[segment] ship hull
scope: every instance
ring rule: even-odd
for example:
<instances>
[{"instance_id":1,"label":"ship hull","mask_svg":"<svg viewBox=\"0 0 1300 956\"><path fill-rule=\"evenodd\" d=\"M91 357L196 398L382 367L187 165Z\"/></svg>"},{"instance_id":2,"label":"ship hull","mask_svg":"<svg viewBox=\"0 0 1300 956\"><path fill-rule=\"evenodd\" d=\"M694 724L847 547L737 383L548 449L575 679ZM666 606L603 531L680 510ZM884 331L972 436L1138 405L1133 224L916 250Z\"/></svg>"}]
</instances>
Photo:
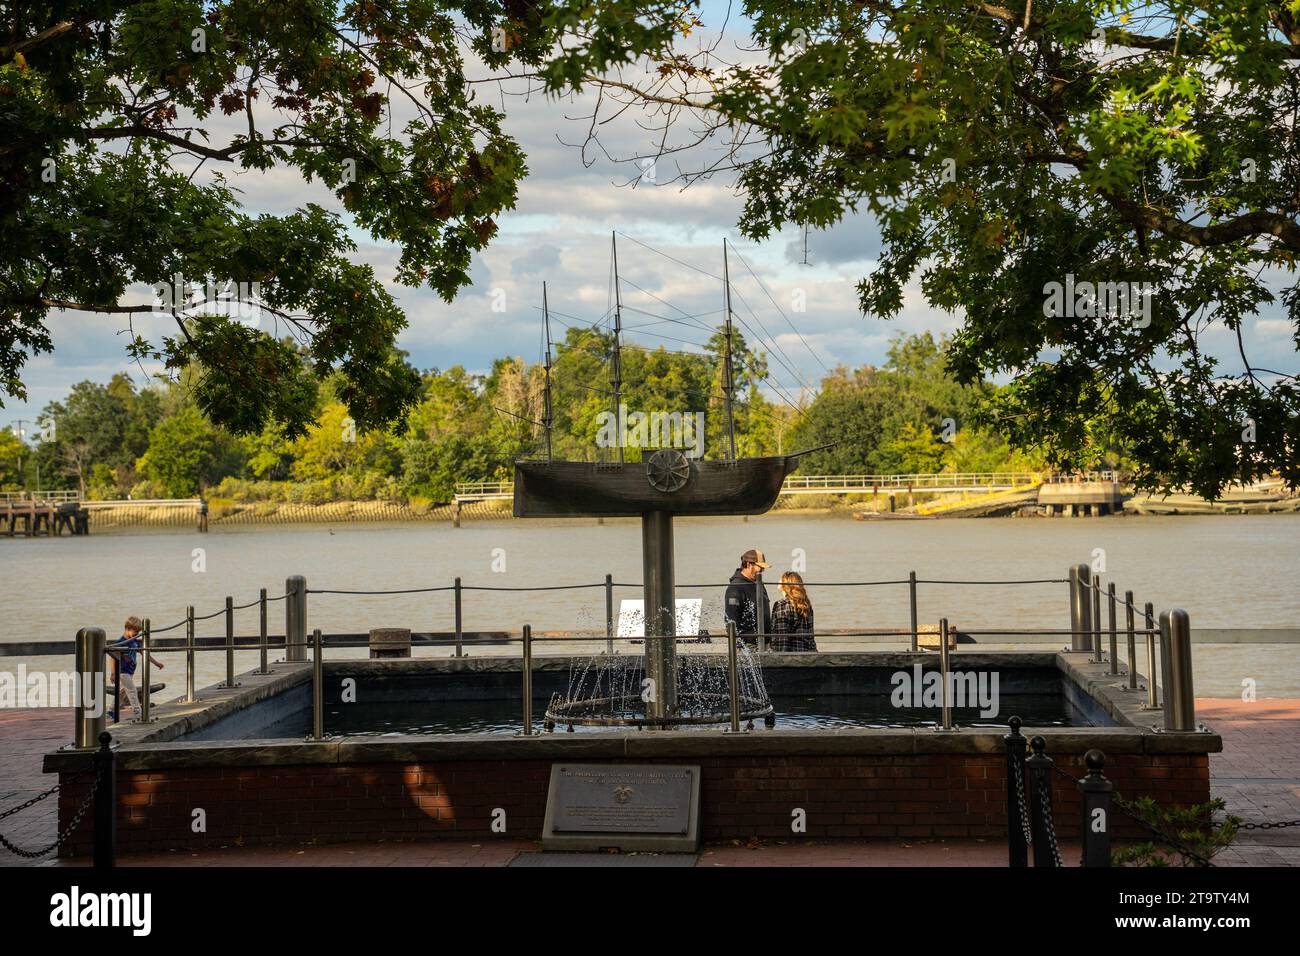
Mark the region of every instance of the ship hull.
<instances>
[{"instance_id":1,"label":"ship hull","mask_svg":"<svg viewBox=\"0 0 1300 956\"><path fill-rule=\"evenodd\" d=\"M566 461L519 461L515 462L514 509L515 517L630 517L658 511L679 515L745 515L766 513L776 501L786 476L797 468L797 456L775 456L732 461L690 460L690 474L683 486L674 491L661 491L650 484L644 463L603 464Z\"/></svg>"}]
</instances>

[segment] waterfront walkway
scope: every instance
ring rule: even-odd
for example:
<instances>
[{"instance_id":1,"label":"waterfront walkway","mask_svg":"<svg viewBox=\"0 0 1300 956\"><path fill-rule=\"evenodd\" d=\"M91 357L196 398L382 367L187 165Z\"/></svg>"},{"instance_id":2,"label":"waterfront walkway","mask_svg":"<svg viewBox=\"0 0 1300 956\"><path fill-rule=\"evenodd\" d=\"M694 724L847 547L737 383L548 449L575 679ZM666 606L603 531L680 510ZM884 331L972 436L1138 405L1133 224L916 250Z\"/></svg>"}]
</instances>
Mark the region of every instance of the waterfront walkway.
<instances>
[{"instance_id":1,"label":"waterfront walkway","mask_svg":"<svg viewBox=\"0 0 1300 956\"><path fill-rule=\"evenodd\" d=\"M890 840L848 843L760 843L706 846L699 855L682 857L583 855L564 858L539 854L536 841L442 841L271 847L242 847L124 856L118 862L130 866L510 866L598 865L779 866L1005 866L1007 848L1000 840ZM1223 736L1224 752L1210 755L1212 794L1225 800L1229 812L1248 822L1300 820L1300 699L1263 699L1249 703L1236 700L1198 699L1197 715ZM54 778L41 773L41 755L67 742L73 717L67 709L0 710L0 813L51 787ZM1241 831L1233 846L1216 857L1219 866L1300 866L1300 827ZM53 842L56 825L55 797L0 821L0 832L25 849ZM1078 846L1066 844L1061 849L1065 865L1077 865ZM0 847L0 866L24 865L28 863ZM84 865L87 861L53 861L46 858L41 865Z\"/></svg>"}]
</instances>

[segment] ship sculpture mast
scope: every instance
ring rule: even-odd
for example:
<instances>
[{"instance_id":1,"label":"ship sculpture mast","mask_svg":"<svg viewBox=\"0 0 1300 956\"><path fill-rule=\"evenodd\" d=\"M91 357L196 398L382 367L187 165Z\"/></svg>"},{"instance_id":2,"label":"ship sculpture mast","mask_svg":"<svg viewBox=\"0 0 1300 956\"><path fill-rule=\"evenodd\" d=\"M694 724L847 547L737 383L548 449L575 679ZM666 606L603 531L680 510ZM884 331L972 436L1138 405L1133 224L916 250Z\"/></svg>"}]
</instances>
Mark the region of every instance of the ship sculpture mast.
<instances>
[{"instance_id":1,"label":"ship sculpture mast","mask_svg":"<svg viewBox=\"0 0 1300 956\"><path fill-rule=\"evenodd\" d=\"M735 386L732 359L732 315L727 246L727 241L724 236L724 279L725 325L724 363L722 384L728 428L730 460L736 461L737 454L733 408Z\"/></svg>"},{"instance_id":2,"label":"ship sculpture mast","mask_svg":"<svg viewBox=\"0 0 1300 956\"><path fill-rule=\"evenodd\" d=\"M624 460L623 435L623 424L621 405L622 374L621 369L621 294L619 286L616 233L611 233L612 247L615 305L613 350L611 364L614 421L616 428L616 444L618 451L618 460L621 465Z\"/></svg>"},{"instance_id":3,"label":"ship sculpture mast","mask_svg":"<svg viewBox=\"0 0 1300 956\"><path fill-rule=\"evenodd\" d=\"M549 315L546 283L543 282L543 305L545 336L544 380L543 411L542 423L545 431L546 453L548 463L552 460L552 421L553 423L551 388L552 346L549 323Z\"/></svg>"}]
</instances>

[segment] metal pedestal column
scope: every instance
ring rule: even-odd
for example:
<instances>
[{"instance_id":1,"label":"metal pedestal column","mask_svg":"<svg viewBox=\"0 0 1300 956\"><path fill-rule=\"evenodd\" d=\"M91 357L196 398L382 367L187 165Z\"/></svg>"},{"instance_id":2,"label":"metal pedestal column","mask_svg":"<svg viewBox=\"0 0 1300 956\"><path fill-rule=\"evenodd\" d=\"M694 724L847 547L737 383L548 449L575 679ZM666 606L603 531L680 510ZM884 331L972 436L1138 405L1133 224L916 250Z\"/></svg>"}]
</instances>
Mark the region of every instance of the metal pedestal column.
<instances>
[{"instance_id":1,"label":"metal pedestal column","mask_svg":"<svg viewBox=\"0 0 1300 956\"><path fill-rule=\"evenodd\" d=\"M673 526L671 512L653 511L642 514L643 590L645 614L645 647L646 677L653 682L648 688L651 697L646 703L648 717L661 717L675 714L677 705L675 623L675 596Z\"/></svg>"}]
</instances>

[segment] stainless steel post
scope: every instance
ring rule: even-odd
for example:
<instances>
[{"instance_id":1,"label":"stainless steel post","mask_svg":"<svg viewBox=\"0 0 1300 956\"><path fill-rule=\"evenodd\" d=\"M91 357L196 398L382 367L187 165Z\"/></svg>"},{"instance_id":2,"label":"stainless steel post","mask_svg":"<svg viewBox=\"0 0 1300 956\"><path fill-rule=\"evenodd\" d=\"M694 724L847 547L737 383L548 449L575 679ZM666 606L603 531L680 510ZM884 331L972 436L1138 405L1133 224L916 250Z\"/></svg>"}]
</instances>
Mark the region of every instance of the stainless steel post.
<instances>
[{"instance_id":1,"label":"stainless steel post","mask_svg":"<svg viewBox=\"0 0 1300 956\"><path fill-rule=\"evenodd\" d=\"M324 740L323 724L324 720L323 693L323 660L322 635L320 629L314 629L312 637L313 654L312 665L312 740L317 741Z\"/></svg>"},{"instance_id":2,"label":"stainless steel post","mask_svg":"<svg viewBox=\"0 0 1300 956\"><path fill-rule=\"evenodd\" d=\"M454 583L454 613L455 635L455 657L463 657L463 596L462 581L461 577L456 577Z\"/></svg>"},{"instance_id":3,"label":"stainless steel post","mask_svg":"<svg viewBox=\"0 0 1300 956\"><path fill-rule=\"evenodd\" d=\"M606 634L607 640L606 653L612 655L614 651L613 642L614 630L613 587L612 574L607 573L605 577Z\"/></svg>"},{"instance_id":4,"label":"stainless steel post","mask_svg":"<svg viewBox=\"0 0 1300 956\"><path fill-rule=\"evenodd\" d=\"M1137 665L1135 631L1135 609L1132 590L1125 593L1127 644L1128 676L1128 688L1135 691L1137 687Z\"/></svg>"},{"instance_id":5,"label":"stainless steel post","mask_svg":"<svg viewBox=\"0 0 1300 956\"><path fill-rule=\"evenodd\" d=\"M266 588L261 588L259 594L259 636L260 658L260 673L264 675L269 673L268 666L268 601Z\"/></svg>"},{"instance_id":6,"label":"stainless steel post","mask_svg":"<svg viewBox=\"0 0 1300 956\"><path fill-rule=\"evenodd\" d=\"M735 733L740 733L740 716L739 695L737 634L735 622L728 620L727 624L729 697L730 715L730 732Z\"/></svg>"},{"instance_id":7,"label":"stainless steel post","mask_svg":"<svg viewBox=\"0 0 1300 956\"><path fill-rule=\"evenodd\" d=\"M523 735L532 735L532 642L531 625L525 623L522 630L522 651L523 655L522 668L522 685ZM647 639L647 650L649 645Z\"/></svg>"},{"instance_id":8,"label":"stainless steel post","mask_svg":"<svg viewBox=\"0 0 1300 956\"><path fill-rule=\"evenodd\" d=\"M917 576L915 570L909 572L909 593L911 636L911 652L918 653L918 616L917 593Z\"/></svg>"},{"instance_id":9,"label":"stainless steel post","mask_svg":"<svg viewBox=\"0 0 1300 956\"><path fill-rule=\"evenodd\" d=\"M1087 651L1091 628L1090 619L1090 604L1088 600L1088 589L1090 581L1090 567L1083 563L1072 566L1069 573L1071 622L1071 651Z\"/></svg>"},{"instance_id":10,"label":"stainless steel post","mask_svg":"<svg viewBox=\"0 0 1300 956\"><path fill-rule=\"evenodd\" d=\"M1110 674L1114 675L1118 674L1117 618L1117 605L1116 585L1111 581L1108 585L1108 615L1109 637L1110 667Z\"/></svg>"},{"instance_id":11,"label":"stainless steel post","mask_svg":"<svg viewBox=\"0 0 1300 956\"><path fill-rule=\"evenodd\" d=\"M1153 604L1147 601L1144 608L1147 648L1147 664L1148 692L1147 709L1158 709L1159 703L1156 675L1156 636L1154 632L1155 621Z\"/></svg>"},{"instance_id":12,"label":"stainless steel post","mask_svg":"<svg viewBox=\"0 0 1300 956\"><path fill-rule=\"evenodd\" d=\"M764 588L761 571L756 574L754 582L755 594L755 615L756 647L759 653L765 652L767 648L767 641L766 630L763 612L763 603L762 599Z\"/></svg>"},{"instance_id":13,"label":"stainless steel post","mask_svg":"<svg viewBox=\"0 0 1300 956\"><path fill-rule=\"evenodd\" d=\"M100 628L82 628L76 633L75 650L78 691L74 709L74 747L80 750L93 750L99 746L99 736L106 728L107 694L105 679L105 631Z\"/></svg>"},{"instance_id":14,"label":"stainless steel post","mask_svg":"<svg viewBox=\"0 0 1300 956\"><path fill-rule=\"evenodd\" d=\"M642 514L643 562L643 590L645 630L645 673L650 682L646 713L654 718L675 714L677 704L675 620L675 594L672 514L664 511L652 511Z\"/></svg>"},{"instance_id":15,"label":"stainless steel post","mask_svg":"<svg viewBox=\"0 0 1300 956\"><path fill-rule=\"evenodd\" d=\"M940 648L942 726L942 730L952 730L949 673L949 627L947 618L942 618L939 626Z\"/></svg>"},{"instance_id":16,"label":"stainless steel post","mask_svg":"<svg viewBox=\"0 0 1300 956\"><path fill-rule=\"evenodd\" d=\"M186 621L186 703L192 703L196 701L195 683L195 615L193 606L187 606Z\"/></svg>"},{"instance_id":17,"label":"stainless steel post","mask_svg":"<svg viewBox=\"0 0 1300 956\"><path fill-rule=\"evenodd\" d=\"M1100 576L1093 578L1091 589L1092 593L1092 607L1091 611L1092 631L1090 635L1090 641L1092 645L1093 661L1100 663L1103 659L1103 654L1101 636L1101 587Z\"/></svg>"},{"instance_id":18,"label":"stainless steel post","mask_svg":"<svg viewBox=\"0 0 1300 956\"><path fill-rule=\"evenodd\" d=\"M151 622L149 618L145 618L143 622L142 641L142 658L141 663L142 685L139 691L139 713L137 717L139 722L146 723L150 722L151 642Z\"/></svg>"},{"instance_id":19,"label":"stainless steel post","mask_svg":"<svg viewBox=\"0 0 1300 956\"><path fill-rule=\"evenodd\" d=\"M1165 693L1165 730L1185 732L1195 731L1195 712L1189 617L1184 609L1172 609L1161 613L1160 618L1162 645L1166 661L1167 682Z\"/></svg>"},{"instance_id":20,"label":"stainless steel post","mask_svg":"<svg viewBox=\"0 0 1300 956\"><path fill-rule=\"evenodd\" d=\"M225 607L226 655L226 679L224 685L227 689L237 687L234 677L234 622L233 599L230 595L225 600Z\"/></svg>"}]
</instances>

